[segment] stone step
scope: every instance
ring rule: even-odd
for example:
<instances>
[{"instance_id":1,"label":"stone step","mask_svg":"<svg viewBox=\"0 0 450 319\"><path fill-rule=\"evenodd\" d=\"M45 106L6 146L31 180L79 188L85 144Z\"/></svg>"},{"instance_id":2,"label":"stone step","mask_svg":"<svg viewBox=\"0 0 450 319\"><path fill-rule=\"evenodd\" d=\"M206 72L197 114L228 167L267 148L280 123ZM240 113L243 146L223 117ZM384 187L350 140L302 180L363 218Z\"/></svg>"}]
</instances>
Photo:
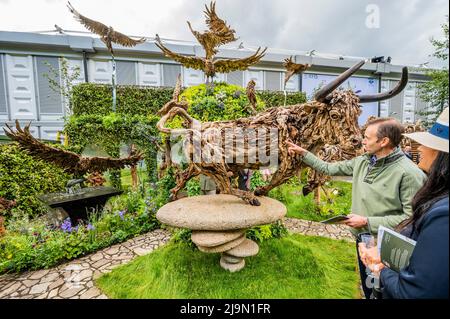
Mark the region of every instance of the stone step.
<instances>
[{"instance_id":1,"label":"stone step","mask_svg":"<svg viewBox=\"0 0 450 319\"><path fill-rule=\"evenodd\" d=\"M257 255L259 251L259 246L254 241L247 239L245 239L242 243L234 248L227 251L225 253L234 257L239 257L243 258Z\"/></svg>"},{"instance_id":2,"label":"stone step","mask_svg":"<svg viewBox=\"0 0 450 319\"><path fill-rule=\"evenodd\" d=\"M245 267L245 262L244 258L240 263L235 264L231 264L227 263L221 258L220 263L220 265L222 268L231 272L235 272L239 271Z\"/></svg>"},{"instance_id":3,"label":"stone step","mask_svg":"<svg viewBox=\"0 0 450 319\"><path fill-rule=\"evenodd\" d=\"M225 244L234 240L242 236L245 232L245 230L239 230L237 231L231 231L227 232L223 231L193 231L192 236L192 240L195 244L200 246L209 248L210 247L214 247Z\"/></svg>"},{"instance_id":4,"label":"stone step","mask_svg":"<svg viewBox=\"0 0 450 319\"><path fill-rule=\"evenodd\" d=\"M244 234L242 236L228 243L214 247L210 247L196 246L198 247L200 251L207 253L221 253L229 250L243 243L246 238Z\"/></svg>"}]
</instances>

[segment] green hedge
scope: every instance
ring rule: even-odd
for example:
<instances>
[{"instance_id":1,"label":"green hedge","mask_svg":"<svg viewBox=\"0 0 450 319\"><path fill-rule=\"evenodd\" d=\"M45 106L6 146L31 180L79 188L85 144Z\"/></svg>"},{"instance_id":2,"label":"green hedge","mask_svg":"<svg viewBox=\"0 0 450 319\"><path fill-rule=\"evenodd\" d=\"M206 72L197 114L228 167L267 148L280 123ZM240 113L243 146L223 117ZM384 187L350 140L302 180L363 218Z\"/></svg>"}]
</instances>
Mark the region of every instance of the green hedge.
<instances>
[{"instance_id":1,"label":"green hedge","mask_svg":"<svg viewBox=\"0 0 450 319\"><path fill-rule=\"evenodd\" d=\"M65 190L65 185L71 177L58 167L40 160L36 160L25 152L20 150L15 144L0 145L0 196L9 200L16 200L17 205L8 212L6 212L7 217L15 212L23 213L31 217L38 216L46 211L45 207L37 197L40 194L56 192Z\"/></svg>"},{"instance_id":2,"label":"green hedge","mask_svg":"<svg viewBox=\"0 0 450 319\"><path fill-rule=\"evenodd\" d=\"M117 86L117 113L129 115L153 115L166 103L172 98L174 88L164 88L133 86ZM88 83L83 83L74 87L72 99L73 105L73 113L75 116L86 115L108 115L112 109L112 100L111 85ZM260 101L264 103L264 108L284 105L285 94L279 91L258 91L257 95ZM306 102L306 97L304 93L300 92L289 92L287 95L287 105L292 105ZM244 99L246 100L245 88L233 85L227 85L223 83L217 83L214 91L216 93L223 88L228 87L226 91L240 91ZM206 91L205 84L187 89L192 91L199 90L203 95Z\"/></svg>"},{"instance_id":3,"label":"green hedge","mask_svg":"<svg viewBox=\"0 0 450 319\"><path fill-rule=\"evenodd\" d=\"M117 113L129 115L153 115L166 103L172 98L174 88L161 88L133 86L117 86ZM83 83L74 87L72 92L73 116L88 115L108 115L112 110L112 97L111 86L107 85L90 83Z\"/></svg>"}]
</instances>

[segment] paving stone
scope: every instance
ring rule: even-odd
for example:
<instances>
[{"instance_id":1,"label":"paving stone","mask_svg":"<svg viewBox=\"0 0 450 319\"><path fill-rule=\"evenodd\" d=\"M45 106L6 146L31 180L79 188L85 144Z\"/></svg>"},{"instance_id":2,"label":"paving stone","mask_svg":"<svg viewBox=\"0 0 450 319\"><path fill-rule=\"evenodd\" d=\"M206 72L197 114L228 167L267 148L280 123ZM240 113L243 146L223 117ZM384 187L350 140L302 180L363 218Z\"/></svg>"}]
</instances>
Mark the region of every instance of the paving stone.
<instances>
[{"instance_id":1,"label":"paving stone","mask_svg":"<svg viewBox=\"0 0 450 319\"><path fill-rule=\"evenodd\" d=\"M61 293L59 293L59 296L63 298L68 298L72 297L76 295L85 288L83 287L79 288L70 288Z\"/></svg>"},{"instance_id":2,"label":"paving stone","mask_svg":"<svg viewBox=\"0 0 450 319\"><path fill-rule=\"evenodd\" d=\"M47 290L51 283L44 283L36 285L31 288L30 293L32 295L37 294L41 294L45 292Z\"/></svg>"},{"instance_id":3,"label":"paving stone","mask_svg":"<svg viewBox=\"0 0 450 319\"><path fill-rule=\"evenodd\" d=\"M12 285L8 288L4 290L0 291L0 298L7 296L14 293L15 292L20 288L22 284L21 282L18 282Z\"/></svg>"},{"instance_id":4,"label":"paving stone","mask_svg":"<svg viewBox=\"0 0 450 319\"><path fill-rule=\"evenodd\" d=\"M93 287L87 290L87 291L80 295L80 299L92 299L100 295L101 295L101 291L97 288L95 287Z\"/></svg>"},{"instance_id":5,"label":"paving stone","mask_svg":"<svg viewBox=\"0 0 450 319\"><path fill-rule=\"evenodd\" d=\"M51 290L48 296L49 299L54 298L56 295L57 297L58 292L58 288Z\"/></svg>"},{"instance_id":6,"label":"paving stone","mask_svg":"<svg viewBox=\"0 0 450 319\"><path fill-rule=\"evenodd\" d=\"M24 285L29 288L39 283L39 280L24 280L26 281L22 281L23 285Z\"/></svg>"},{"instance_id":7,"label":"paving stone","mask_svg":"<svg viewBox=\"0 0 450 319\"><path fill-rule=\"evenodd\" d=\"M80 274L76 275L76 277L75 278L80 281L82 281L87 278L91 278L93 274L93 271L91 270L83 270Z\"/></svg>"},{"instance_id":8,"label":"paving stone","mask_svg":"<svg viewBox=\"0 0 450 319\"><path fill-rule=\"evenodd\" d=\"M33 280L40 279L46 275L51 271L49 270L40 270L35 272L30 276L27 278Z\"/></svg>"},{"instance_id":9,"label":"paving stone","mask_svg":"<svg viewBox=\"0 0 450 319\"><path fill-rule=\"evenodd\" d=\"M152 249L146 249L138 247L133 250L134 253L139 256L143 256L148 254L152 252L154 250Z\"/></svg>"},{"instance_id":10,"label":"paving stone","mask_svg":"<svg viewBox=\"0 0 450 319\"><path fill-rule=\"evenodd\" d=\"M114 255L118 253L119 249L118 247L114 247L110 248L103 252L106 254L110 255Z\"/></svg>"},{"instance_id":11,"label":"paving stone","mask_svg":"<svg viewBox=\"0 0 450 319\"><path fill-rule=\"evenodd\" d=\"M47 297L49 293L47 292L43 294L38 296L39 297L34 298L37 299L47 299Z\"/></svg>"},{"instance_id":12,"label":"paving stone","mask_svg":"<svg viewBox=\"0 0 450 319\"><path fill-rule=\"evenodd\" d=\"M56 281L50 284L52 285L49 286L49 290L51 290L55 288L59 288L61 286L65 283L64 279L61 278Z\"/></svg>"},{"instance_id":13,"label":"paving stone","mask_svg":"<svg viewBox=\"0 0 450 319\"><path fill-rule=\"evenodd\" d=\"M108 260L103 260L105 259L101 260L100 260L93 264L92 265L93 268L97 268L98 269L103 266L111 262Z\"/></svg>"},{"instance_id":14,"label":"paving stone","mask_svg":"<svg viewBox=\"0 0 450 319\"><path fill-rule=\"evenodd\" d=\"M56 272L52 273L50 273L41 279L40 283L53 282L58 278L59 278L60 274Z\"/></svg>"}]
</instances>

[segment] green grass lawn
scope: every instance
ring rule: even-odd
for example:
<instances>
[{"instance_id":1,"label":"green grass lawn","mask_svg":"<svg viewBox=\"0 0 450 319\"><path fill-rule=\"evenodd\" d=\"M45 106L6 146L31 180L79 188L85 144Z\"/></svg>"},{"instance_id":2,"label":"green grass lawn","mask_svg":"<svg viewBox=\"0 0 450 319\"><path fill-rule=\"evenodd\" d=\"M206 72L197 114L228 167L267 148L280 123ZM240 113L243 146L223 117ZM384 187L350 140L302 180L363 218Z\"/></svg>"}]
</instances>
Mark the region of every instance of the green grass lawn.
<instances>
[{"instance_id":1,"label":"green grass lawn","mask_svg":"<svg viewBox=\"0 0 450 319\"><path fill-rule=\"evenodd\" d=\"M298 235L291 235L281 239L272 239L261 243L259 255L246 259L246 267L238 273L230 273L219 266L220 254L206 254L199 251L193 251L183 244L170 243L148 255L136 259L130 263L115 269L99 278L96 283L101 290L111 298L130 299L216 299L228 298L233 299L248 298L252 299L267 298L280 299L285 298L312 299L359 298L358 279L354 244L323 238Z\"/></svg>"},{"instance_id":2,"label":"green grass lawn","mask_svg":"<svg viewBox=\"0 0 450 319\"><path fill-rule=\"evenodd\" d=\"M350 213L351 205L351 200L352 184L344 181L332 181L328 187L330 203L322 190L321 192L321 202L319 206L315 203L313 192L303 197L301 186L288 184L282 185L275 191L279 193L277 195L287 208L287 217L316 221L321 221L336 215L345 214ZM337 190L337 194L332 193L333 190Z\"/></svg>"}]
</instances>

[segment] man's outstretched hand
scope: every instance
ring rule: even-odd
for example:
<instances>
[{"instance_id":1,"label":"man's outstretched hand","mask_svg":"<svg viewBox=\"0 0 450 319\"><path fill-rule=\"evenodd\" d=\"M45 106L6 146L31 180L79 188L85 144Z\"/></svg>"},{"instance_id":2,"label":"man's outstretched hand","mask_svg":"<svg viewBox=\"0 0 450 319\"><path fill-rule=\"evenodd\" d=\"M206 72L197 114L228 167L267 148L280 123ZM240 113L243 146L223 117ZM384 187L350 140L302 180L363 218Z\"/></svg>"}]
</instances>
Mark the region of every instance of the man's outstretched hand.
<instances>
[{"instance_id":1,"label":"man's outstretched hand","mask_svg":"<svg viewBox=\"0 0 450 319\"><path fill-rule=\"evenodd\" d=\"M294 156L297 154L304 156L307 152L308 151L290 141L286 141L286 143L288 147L288 151L289 155Z\"/></svg>"}]
</instances>

